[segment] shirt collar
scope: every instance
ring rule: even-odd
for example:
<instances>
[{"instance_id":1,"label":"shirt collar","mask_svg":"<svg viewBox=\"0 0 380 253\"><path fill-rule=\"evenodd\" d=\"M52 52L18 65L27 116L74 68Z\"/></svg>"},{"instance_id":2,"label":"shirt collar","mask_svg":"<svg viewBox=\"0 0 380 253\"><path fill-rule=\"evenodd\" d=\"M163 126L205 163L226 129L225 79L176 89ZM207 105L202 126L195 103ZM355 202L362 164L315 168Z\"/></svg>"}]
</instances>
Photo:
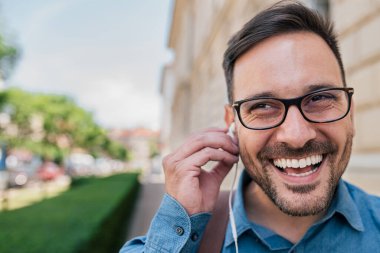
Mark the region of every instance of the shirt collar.
<instances>
[{"instance_id":1,"label":"shirt collar","mask_svg":"<svg viewBox=\"0 0 380 253\"><path fill-rule=\"evenodd\" d=\"M342 215L346 220L351 227L358 231L363 232L364 228L363 222L359 212L358 207L352 197L347 187L347 183L340 179L334 196L331 204L328 210L326 215L319 221L315 225L321 224L331 218L334 214L338 213Z\"/></svg>"},{"instance_id":2,"label":"shirt collar","mask_svg":"<svg viewBox=\"0 0 380 253\"><path fill-rule=\"evenodd\" d=\"M351 196L345 182L341 179L338 184L337 189L327 213L324 218L317 222L314 226L321 224L325 222L334 216L334 214L339 213L343 215L350 226L355 229L359 231L364 231L363 223L357 206ZM246 231L251 229L251 222L249 221L245 211L244 204L244 187L252 180L248 174L245 169L244 169L240 177L239 182L234 197L233 210L235 219L237 234L238 238ZM225 242L224 246L226 247L234 242L230 222L227 228ZM265 243L258 233L255 234Z\"/></svg>"}]
</instances>

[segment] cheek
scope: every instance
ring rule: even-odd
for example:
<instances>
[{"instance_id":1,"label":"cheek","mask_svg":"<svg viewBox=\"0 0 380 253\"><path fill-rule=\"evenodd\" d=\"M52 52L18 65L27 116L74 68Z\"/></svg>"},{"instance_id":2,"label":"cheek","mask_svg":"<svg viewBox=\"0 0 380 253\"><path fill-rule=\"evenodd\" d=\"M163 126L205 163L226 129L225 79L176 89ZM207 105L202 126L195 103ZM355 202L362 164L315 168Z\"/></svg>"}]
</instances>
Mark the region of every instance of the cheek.
<instances>
[{"instance_id":1,"label":"cheek","mask_svg":"<svg viewBox=\"0 0 380 253\"><path fill-rule=\"evenodd\" d=\"M271 134L271 131L266 130L260 131L251 130L247 129L245 129L239 132L239 145L241 150L244 149L247 154L252 158L250 159L256 160L257 156L257 155L269 142Z\"/></svg>"},{"instance_id":2,"label":"cheek","mask_svg":"<svg viewBox=\"0 0 380 253\"><path fill-rule=\"evenodd\" d=\"M343 152L343 151L348 140L353 137L354 132L354 128L352 122L352 120L348 117L347 116L344 120L326 124L323 125L319 128L321 133L325 136L324 137L339 147L339 152Z\"/></svg>"}]
</instances>

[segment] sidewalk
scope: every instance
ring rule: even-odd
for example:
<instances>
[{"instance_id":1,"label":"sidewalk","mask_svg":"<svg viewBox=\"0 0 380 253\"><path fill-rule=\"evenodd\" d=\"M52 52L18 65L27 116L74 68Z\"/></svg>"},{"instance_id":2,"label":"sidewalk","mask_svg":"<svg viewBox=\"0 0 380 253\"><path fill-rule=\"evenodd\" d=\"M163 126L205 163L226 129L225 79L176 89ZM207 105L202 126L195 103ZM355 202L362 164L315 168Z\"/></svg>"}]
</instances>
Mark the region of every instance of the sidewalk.
<instances>
[{"instance_id":1,"label":"sidewalk","mask_svg":"<svg viewBox=\"0 0 380 253\"><path fill-rule=\"evenodd\" d=\"M135 209L131 219L131 226L127 236L127 240L128 240L134 237L146 234L147 231L150 225L151 220L156 212L161 202L162 197L165 191L164 188L164 184L158 183L143 183L141 187Z\"/></svg>"}]
</instances>

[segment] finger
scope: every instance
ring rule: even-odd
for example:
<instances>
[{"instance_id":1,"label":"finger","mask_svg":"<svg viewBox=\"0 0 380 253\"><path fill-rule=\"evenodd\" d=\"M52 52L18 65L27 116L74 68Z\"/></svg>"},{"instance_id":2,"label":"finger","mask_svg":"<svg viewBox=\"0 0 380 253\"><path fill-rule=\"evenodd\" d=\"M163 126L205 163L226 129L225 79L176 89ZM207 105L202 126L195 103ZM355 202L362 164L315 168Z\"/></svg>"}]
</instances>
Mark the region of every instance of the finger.
<instances>
[{"instance_id":1,"label":"finger","mask_svg":"<svg viewBox=\"0 0 380 253\"><path fill-rule=\"evenodd\" d=\"M194 166L199 167L203 166L208 163L207 162L211 161L215 161L220 162L227 165L231 165L237 162L239 157L235 155L220 149L216 149L208 147L206 147L189 157L183 160L183 161L179 167L189 168Z\"/></svg>"},{"instance_id":2,"label":"finger","mask_svg":"<svg viewBox=\"0 0 380 253\"><path fill-rule=\"evenodd\" d=\"M205 132L227 132L225 131L229 129L227 128L223 127L225 128L215 127L210 127L212 128L208 128L202 131Z\"/></svg>"},{"instance_id":3,"label":"finger","mask_svg":"<svg viewBox=\"0 0 380 253\"><path fill-rule=\"evenodd\" d=\"M175 153L176 159L180 160L184 159L201 150L207 147L218 149L222 149L232 154L238 154L239 150L237 145L226 133L222 131L223 132L204 132L195 136L191 138L182 145Z\"/></svg>"}]
</instances>

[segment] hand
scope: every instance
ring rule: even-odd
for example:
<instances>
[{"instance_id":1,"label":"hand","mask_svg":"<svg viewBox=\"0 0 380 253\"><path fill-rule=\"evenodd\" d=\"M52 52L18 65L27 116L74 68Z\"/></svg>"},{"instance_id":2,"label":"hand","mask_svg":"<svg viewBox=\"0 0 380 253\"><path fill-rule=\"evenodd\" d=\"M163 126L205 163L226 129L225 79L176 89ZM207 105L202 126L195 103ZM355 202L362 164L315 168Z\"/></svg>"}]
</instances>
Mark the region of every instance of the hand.
<instances>
[{"instance_id":1,"label":"hand","mask_svg":"<svg viewBox=\"0 0 380 253\"><path fill-rule=\"evenodd\" d=\"M221 183L234 164L239 160L238 155L239 151L236 141L226 134L227 129L211 128L193 135L186 140L182 146L164 158L163 164L165 175L165 185L167 193L176 199L185 208L189 215L202 212L211 212L214 208L218 196ZM202 170L202 166L210 161L215 161L218 163L209 171Z\"/></svg>"}]
</instances>

